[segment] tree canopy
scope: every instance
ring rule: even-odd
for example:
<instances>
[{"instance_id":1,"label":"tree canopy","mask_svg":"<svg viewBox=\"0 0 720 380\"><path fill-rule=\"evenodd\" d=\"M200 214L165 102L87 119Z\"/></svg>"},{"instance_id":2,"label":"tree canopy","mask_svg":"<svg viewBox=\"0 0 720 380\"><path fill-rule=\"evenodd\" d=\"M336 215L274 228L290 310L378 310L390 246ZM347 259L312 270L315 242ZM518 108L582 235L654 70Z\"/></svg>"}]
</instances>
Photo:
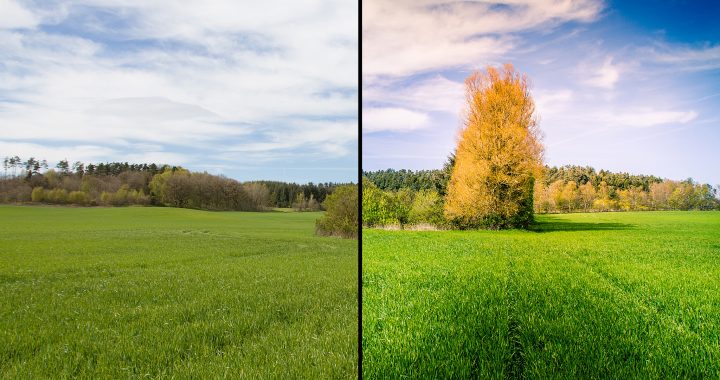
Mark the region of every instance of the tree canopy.
<instances>
[{"instance_id":1,"label":"tree canopy","mask_svg":"<svg viewBox=\"0 0 720 380\"><path fill-rule=\"evenodd\" d=\"M337 236L347 238L357 238L358 234L358 214L359 208L358 189L358 185L344 185L337 188L324 202L324 206L327 210L323 216L316 221L316 234L323 236Z\"/></svg>"},{"instance_id":2,"label":"tree canopy","mask_svg":"<svg viewBox=\"0 0 720 380\"><path fill-rule=\"evenodd\" d=\"M300 184L275 181L255 181L242 183L229 178L202 172L192 172L182 167L151 163L138 164L125 162L85 163L77 161L70 165L70 161L63 159L50 170L46 160L39 160L34 157L24 160L17 156L4 157L2 175L0 179L0 203L37 202L59 204L124 206L129 205L157 205L214 210L261 210L273 207L288 207L293 206L302 211L318 211L328 195L341 185L336 183Z\"/></svg>"},{"instance_id":3,"label":"tree canopy","mask_svg":"<svg viewBox=\"0 0 720 380\"><path fill-rule=\"evenodd\" d=\"M540 135L534 111L534 104L529 92L526 76L519 74L509 63L500 68L488 67L486 71L473 73L466 80L466 106L464 128L461 132L445 202L445 216L461 228L487 227L492 228L527 227L533 220L533 190L535 178L541 176L543 148L540 142Z\"/></svg>"}]
</instances>

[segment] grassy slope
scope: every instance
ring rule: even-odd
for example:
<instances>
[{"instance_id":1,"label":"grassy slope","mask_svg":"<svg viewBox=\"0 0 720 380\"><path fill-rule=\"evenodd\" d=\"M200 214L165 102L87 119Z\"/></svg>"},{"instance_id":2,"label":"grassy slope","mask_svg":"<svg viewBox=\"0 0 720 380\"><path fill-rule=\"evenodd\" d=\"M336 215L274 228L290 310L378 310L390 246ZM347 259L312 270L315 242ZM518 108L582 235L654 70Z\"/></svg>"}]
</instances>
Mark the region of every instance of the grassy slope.
<instances>
[{"instance_id":1,"label":"grassy slope","mask_svg":"<svg viewBox=\"0 0 720 380\"><path fill-rule=\"evenodd\" d=\"M221 376L335 378L357 378L357 241L313 237L315 213L258 213L212 212L165 208L77 208L0 206L0 377L68 376L101 378L172 376L202 378Z\"/></svg>"},{"instance_id":2,"label":"grassy slope","mask_svg":"<svg viewBox=\"0 0 720 380\"><path fill-rule=\"evenodd\" d=\"M720 212L650 212L646 213L606 213L539 216L535 231L442 231L424 232L363 230L363 367L366 378L383 378L409 375L413 377L552 378L633 378L720 377Z\"/></svg>"}]
</instances>

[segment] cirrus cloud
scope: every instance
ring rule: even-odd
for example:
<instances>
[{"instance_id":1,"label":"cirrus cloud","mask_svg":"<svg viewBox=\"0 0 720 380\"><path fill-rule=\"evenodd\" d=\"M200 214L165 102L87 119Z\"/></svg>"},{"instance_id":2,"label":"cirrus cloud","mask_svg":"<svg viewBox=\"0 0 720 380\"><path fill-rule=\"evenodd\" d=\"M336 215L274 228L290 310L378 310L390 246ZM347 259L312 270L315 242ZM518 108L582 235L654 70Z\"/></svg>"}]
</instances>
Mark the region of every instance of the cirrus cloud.
<instances>
[{"instance_id":1,"label":"cirrus cloud","mask_svg":"<svg viewBox=\"0 0 720 380\"><path fill-rule=\"evenodd\" d=\"M73 144L100 145L127 157L166 157L184 161L187 166L199 170L209 167L245 167L257 164L250 154L244 155L237 147L264 147L267 178L302 181L339 180L337 171L331 173L293 172L294 178L278 178L290 162L319 168L340 165L350 167L356 164L356 137L337 139L337 134L316 135L305 145L296 143L291 153L276 141L280 135L300 141L298 133L309 124L349 119L335 127L351 129L344 135L357 136L358 36L357 4L336 0L284 2L274 0L253 4L224 0L193 2L117 0L92 0L48 1L31 5L10 0L0 0L0 125L0 138L5 144L2 154L11 155L32 143L67 148L71 160ZM349 181L357 175L349 170L342 178ZM319 159L316 150L325 147L323 159ZM225 173L237 177L238 170ZM151 144L161 149L147 150Z\"/></svg>"},{"instance_id":2,"label":"cirrus cloud","mask_svg":"<svg viewBox=\"0 0 720 380\"><path fill-rule=\"evenodd\" d=\"M429 118L427 114L402 108L390 107L383 107L381 108L363 108L363 133L383 132L405 132L423 128L428 125Z\"/></svg>"},{"instance_id":3,"label":"cirrus cloud","mask_svg":"<svg viewBox=\"0 0 720 380\"><path fill-rule=\"evenodd\" d=\"M446 68L482 65L503 55L516 45L512 34L544 27L551 27L569 21L593 21L603 8L603 3L595 0L563 1L559 0L517 0L500 3L485 1L393 1L371 0L363 3L363 76L369 79L380 76L404 76L426 71Z\"/></svg>"}]
</instances>

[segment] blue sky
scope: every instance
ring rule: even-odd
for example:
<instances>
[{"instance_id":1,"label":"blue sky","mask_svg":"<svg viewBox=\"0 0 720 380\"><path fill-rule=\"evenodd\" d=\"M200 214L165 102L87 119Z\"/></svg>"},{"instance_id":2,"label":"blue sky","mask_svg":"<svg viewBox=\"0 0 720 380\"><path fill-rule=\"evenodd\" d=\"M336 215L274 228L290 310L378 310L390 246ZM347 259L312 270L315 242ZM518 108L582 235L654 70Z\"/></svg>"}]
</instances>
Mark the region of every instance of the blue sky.
<instances>
[{"instance_id":1,"label":"blue sky","mask_svg":"<svg viewBox=\"0 0 720 380\"><path fill-rule=\"evenodd\" d=\"M333 0L239 2L230 0L214 0L189 2L133 0L78 0L62 1L0 0L0 156L34 157L54 162L64 159L88 162L118 161L166 163L228 176L239 180L268 179L299 182L356 181L358 161L358 2Z\"/></svg>"},{"instance_id":2,"label":"blue sky","mask_svg":"<svg viewBox=\"0 0 720 380\"><path fill-rule=\"evenodd\" d=\"M544 139L546 163L552 165L589 165L598 169L655 175L672 179L692 178L703 183L720 185L720 28L716 27L720 14L720 2L667 1L536 1L512 0L501 5L488 2L387 2L373 0L363 4L363 170L391 168L422 169L439 168L454 147L461 124L460 114L464 104L462 80L473 70L509 62L529 76Z\"/></svg>"}]
</instances>

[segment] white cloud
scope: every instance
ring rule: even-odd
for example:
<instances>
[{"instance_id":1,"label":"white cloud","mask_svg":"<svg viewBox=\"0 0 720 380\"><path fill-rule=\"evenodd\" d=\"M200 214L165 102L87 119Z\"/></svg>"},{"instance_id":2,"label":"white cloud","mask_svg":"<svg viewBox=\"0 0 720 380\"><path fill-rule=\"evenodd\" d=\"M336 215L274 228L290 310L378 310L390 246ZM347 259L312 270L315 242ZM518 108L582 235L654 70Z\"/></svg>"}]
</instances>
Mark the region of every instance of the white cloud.
<instances>
[{"instance_id":1,"label":"white cloud","mask_svg":"<svg viewBox=\"0 0 720 380\"><path fill-rule=\"evenodd\" d=\"M559 89L557 90L544 90L534 91L532 95L534 97L536 108L536 114L544 116L557 114L565 111L573 99L573 91L568 89Z\"/></svg>"},{"instance_id":2,"label":"white cloud","mask_svg":"<svg viewBox=\"0 0 720 380\"><path fill-rule=\"evenodd\" d=\"M697 48L693 48L685 47L677 49L673 51L659 54L656 58L661 61L672 63L678 62L699 61L703 61L716 60L720 59L720 46L711 46L713 47Z\"/></svg>"},{"instance_id":3,"label":"white cloud","mask_svg":"<svg viewBox=\"0 0 720 380\"><path fill-rule=\"evenodd\" d=\"M28 28L32 28L37 25L38 21L34 14L13 0L0 0L0 29Z\"/></svg>"},{"instance_id":4,"label":"white cloud","mask_svg":"<svg viewBox=\"0 0 720 380\"><path fill-rule=\"evenodd\" d=\"M428 79L414 82L410 85L405 87L393 86L384 86L380 84L369 86L363 89L363 102L382 102L389 105L401 107L421 109L427 111L438 111L456 114L460 111L464 103L464 87L462 83L449 80L439 75Z\"/></svg>"},{"instance_id":5,"label":"white cloud","mask_svg":"<svg viewBox=\"0 0 720 380\"><path fill-rule=\"evenodd\" d=\"M597 17L603 6L602 2L594 0L567 1L557 0L520 0L497 3L481 1L393 1L371 0L363 3L363 76L369 79L380 76L403 76L426 71L445 68L482 66L508 52L514 45L514 38L507 34L545 27L552 27L566 21L592 21Z\"/></svg>"},{"instance_id":6,"label":"white cloud","mask_svg":"<svg viewBox=\"0 0 720 380\"><path fill-rule=\"evenodd\" d=\"M270 156L274 148L281 152L287 147L277 143L286 132L295 140L293 157L315 156L303 148L302 142L321 148L327 159L349 156L357 137L357 123L336 123L334 128L347 128L343 133L315 126L329 133L300 132L310 121L329 119L351 119L357 117L358 53L357 5L340 0L270 1L255 3L216 0L203 2L112 0L79 0L43 3L30 10L8 1L0 0L0 121L0 138L21 144L40 138L51 141L74 157L74 144L89 145L101 141L113 150L136 147L141 150L128 157L143 158L163 157L181 162L182 158L166 151L169 145L198 148L220 158L224 150L242 141L246 144L258 143ZM7 9L15 9L14 23L22 21L24 29L1 30L21 27L9 25ZM52 33L33 28L39 24L56 25Z\"/></svg>"},{"instance_id":7,"label":"white cloud","mask_svg":"<svg viewBox=\"0 0 720 380\"><path fill-rule=\"evenodd\" d=\"M42 107L31 104L7 104L0 106L3 111L0 121L1 138L17 140L30 140L41 138L45 140L71 142L96 143L101 141L112 146L126 145L130 141L142 141L141 148L149 143L179 145L190 147L198 147L210 145L214 139L238 137L250 133L249 127L230 125L224 125L219 117L197 106L173 102L163 98L118 98L105 101L88 100L87 104L59 104Z\"/></svg>"},{"instance_id":8,"label":"white cloud","mask_svg":"<svg viewBox=\"0 0 720 380\"><path fill-rule=\"evenodd\" d=\"M368 133L385 131L398 132L405 132L423 128L428 125L429 118L427 114L402 108L387 107L377 108L367 108L363 107L363 124L362 129L363 133Z\"/></svg>"},{"instance_id":9,"label":"white cloud","mask_svg":"<svg viewBox=\"0 0 720 380\"><path fill-rule=\"evenodd\" d=\"M591 73L586 73L587 77L584 81L586 84L597 87L607 89L613 89L620 78L621 69L619 65L613 65L613 57L606 57L602 65L593 69Z\"/></svg>"},{"instance_id":10,"label":"white cloud","mask_svg":"<svg viewBox=\"0 0 720 380\"><path fill-rule=\"evenodd\" d=\"M118 161L125 161L124 157L116 150L108 147L95 145L60 145L48 146L39 144L0 140L0 151L3 157L17 155L23 159L34 157L38 159L45 159L50 163L55 163L61 160L66 159L74 161L93 162L97 162L109 160L113 158Z\"/></svg>"},{"instance_id":11,"label":"white cloud","mask_svg":"<svg viewBox=\"0 0 720 380\"><path fill-rule=\"evenodd\" d=\"M720 68L720 45L696 47L681 45L658 44L653 48L640 49L641 54L656 63L665 64L670 65L677 69L688 70L710 70Z\"/></svg>"},{"instance_id":12,"label":"white cloud","mask_svg":"<svg viewBox=\"0 0 720 380\"><path fill-rule=\"evenodd\" d=\"M612 124L617 125L635 127L648 127L666 124L685 124L695 119L699 115L694 111L661 111L653 109L639 109L613 113L606 113L603 119Z\"/></svg>"},{"instance_id":13,"label":"white cloud","mask_svg":"<svg viewBox=\"0 0 720 380\"><path fill-rule=\"evenodd\" d=\"M343 156L349 154L348 144L358 139L356 121L301 121L290 127L270 131L266 134L266 138L261 141L229 145L226 150L234 153L227 157L236 157L240 154L248 154L254 157L262 157L267 161L273 158L265 156L268 151L283 151L288 152L298 149L308 149L313 152L309 155L321 156L332 155ZM285 158L288 156L279 156Z\"/></svg>"},{"instance_id":14,"label":"white cloud","mask_svg":"<svg viewBox=\"0 0 720 380\"><path fill-rule=\"evenodd\" d=\"M461 71L480 68L489 64L498 64L522 44L521 32L533 31L546 32L563 23L570 21L588 22L597 18L604 5L600 0L566 1L544 0L540 1L522 0L505 2L481 1L390 1L372 0L363 2L363 133L386 131L405 132L425 128L432 124L430 119L453 117L460 114L465 104L464 84L442 75L447 70ZM435 71L433 76L425 75Z\"/></svg>"}]
</instances>

